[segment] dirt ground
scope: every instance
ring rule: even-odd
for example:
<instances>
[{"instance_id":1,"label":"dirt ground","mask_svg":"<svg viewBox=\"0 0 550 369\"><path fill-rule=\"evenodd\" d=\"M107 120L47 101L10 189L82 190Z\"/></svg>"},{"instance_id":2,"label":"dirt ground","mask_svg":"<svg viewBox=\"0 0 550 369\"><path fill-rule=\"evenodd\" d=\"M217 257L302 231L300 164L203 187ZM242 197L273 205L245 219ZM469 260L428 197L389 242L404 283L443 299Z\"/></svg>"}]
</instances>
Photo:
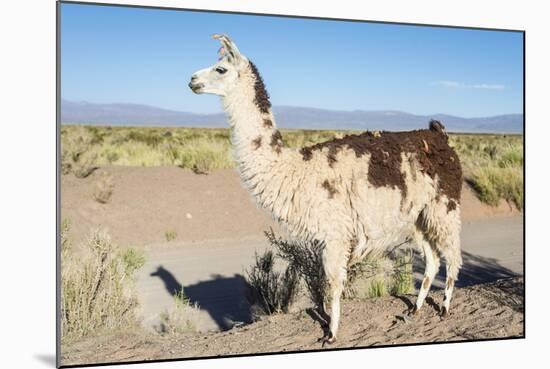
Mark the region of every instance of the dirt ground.
<instances>
[{"instance_id":1,"label":"dirt ground","mask_svg":"<svg viewBox=\"0 0 550 369\"><path fill-rule=\"evenodd\" d=\"M271 227L279 230L268 214L258 208L240 183L236 171L232 169L214 171L208 175L200 175L175 167L104 167L83 180L67 174L61 177L61 216L71 221L70 237L75 245L86 238L94 227L107 228L114 242L122 246L140 247L145 253L147 261L138 278L139 297L144 309L143 326L119 333L105 333L75 342L65 342L62 346L62 365L194 357L321 349L318 339L323 335L323 324L313 312L307 310L290 314L272 316L241 327L219 332L160 335L146 328L171 301L173 287L184 286L188 295L198 301L208 319L218 317L217 324L228 314L238 317L241 312L243 267L250 265L255 251L267 247L263 232ZM461 197L462 218L464 224L462 237L465 262L462 281L457 287L451 306L451 315L443 321L437 315L442 298L441 283L437 279L422 311L411 321L401 318L416 296L388 297L365 301L349 300L343 302L340 338L335 344L324 348L357 347L439 341L523 336L523 252L521 212L503 201L496 208L482 204L465 184ZM104 171L113 176L114 189L109 203L99 204L93 197L95 183ZM175 237L172 241L166 238L168 231Z\"/></svg>"},{"instance_id":2,"label":"dirt ground","mask_svg":"<svg viewBox=\"0 0 550 369\"><path fill-rule=\"evenodd\" d=\"M438 315L443 296L442 291L432 292L422 310L410 320L402 316L414 300L414 296L386 297L364 301L356 300L344 300L343 305L341 325L338 341L332 345L323 346L318 340L323 334L324 323L315 313L308 311L270 316L248 325L219 333L160 335L139 330L100 335L63 346L61 362L65 365L91 363L150 360L159 359L208 357L212 356L327 349L347 347L368 347L425 342L457 341L506 337L520 337L524 335L523 278L511 278L457 289L452 302L450 315L442 320Z\"/></svg>"}]
</instances>

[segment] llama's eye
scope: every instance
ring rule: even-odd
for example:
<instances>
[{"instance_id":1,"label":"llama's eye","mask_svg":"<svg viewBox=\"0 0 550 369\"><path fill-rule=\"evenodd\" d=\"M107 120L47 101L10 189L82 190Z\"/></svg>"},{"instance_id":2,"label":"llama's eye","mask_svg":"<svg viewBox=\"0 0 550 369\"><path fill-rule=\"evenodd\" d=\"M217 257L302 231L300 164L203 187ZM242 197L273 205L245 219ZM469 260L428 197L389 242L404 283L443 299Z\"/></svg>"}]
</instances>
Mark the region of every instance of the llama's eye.
<instances>
[{"instance_id":1,"label":"llama's eye","mask_svg":"<svg viewBox=\"0 0 550 369\"><path fill-rule=\"evenodd\" d=\"M223 74L227 72L227 69L226 69L222 67L219 67L215 69L216 71L217 72L221 74Z\"/></svg>"}]
</instances>

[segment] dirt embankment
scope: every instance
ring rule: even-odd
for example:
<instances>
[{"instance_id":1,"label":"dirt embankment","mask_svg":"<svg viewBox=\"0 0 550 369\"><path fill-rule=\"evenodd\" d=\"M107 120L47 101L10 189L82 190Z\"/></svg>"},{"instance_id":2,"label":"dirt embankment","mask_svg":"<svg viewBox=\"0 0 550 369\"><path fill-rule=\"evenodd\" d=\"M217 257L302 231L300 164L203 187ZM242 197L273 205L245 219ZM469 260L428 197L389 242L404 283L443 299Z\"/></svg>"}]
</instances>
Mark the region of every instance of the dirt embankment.
<instances>
[{"instance_id":1,"label":"dirt embankment","mask_svg":"<svg viewBox=\"0 0 550 369\"><path fill-rule=\"evenodd\" d=\"M523 278L514 278L457 289L453 299L450 316L442 320L438 315L444 291L432 292L426 302L426 306L411 320L403 318L403 313L414 301L415 296L387 297L364 301L348 300L343 302L341 328L338 341L324 349L347 347L370 347L374 346L426 342L456 341L502 337L520 337L524 335ZM90 363L198 357L323 349L317 340L323 335L323 323L310 312L269 316L252 324L218 333L169 335L163 336L141 331L122 332L115 335L103 335L63 346L62 361L65 365Z\"/></svg>"},{"instance_id":2,"label":"dirt embankment","mask_svg":"<svg viewBox=\"0 0 550 369\"><path fill-rule=\"evenodd\" d=\"M190 171L175 167L113 167L100 168L86 179L79 179L71 175L63 175L61 181L61 214L63 219L68 218L71 222L71 236L75 242L89 235L91 227L104 227L108 229L114 241L122 245L133 246L141 246L153 243L166 242L167 232L178 241L199 241L209 239L239 238L252 235L263 235L263 232L271 227L277 228L276 224L266 212L258 208L247 191L242 187L236 171L232 169L217 170L208 175L198 175ZM481 203L470 188L465 183L461 198L462 216L465 221L487 217L517 215L519 211L504 201L498 206L494 207ZM105 205L95 201L93 194L95 183L104 171L112 174L114 187L112 197Z\"/></svg>"}]
</instances>

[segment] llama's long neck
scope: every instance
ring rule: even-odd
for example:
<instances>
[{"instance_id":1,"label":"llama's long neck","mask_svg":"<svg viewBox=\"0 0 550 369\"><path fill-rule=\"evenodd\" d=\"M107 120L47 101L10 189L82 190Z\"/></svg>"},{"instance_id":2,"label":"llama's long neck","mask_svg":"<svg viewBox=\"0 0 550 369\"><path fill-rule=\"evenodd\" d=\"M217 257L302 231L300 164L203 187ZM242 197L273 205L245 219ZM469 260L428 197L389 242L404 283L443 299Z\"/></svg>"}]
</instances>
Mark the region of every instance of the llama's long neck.
<instances>
[{"instance_id":1,"label":"llama's long neck","mask_svg":"<svg viewBox=\"0 0 550 369\"><path fill-rule=\"evenodd\" d=\"M270 103L261 78L253 64L251 63L248 71L242 73L234 89L221 99L231 127L231 137L238 168L243 183L256 197L261 206L269 207L269 200L264 197L267 193L266 188L270 186L270 175L277 164L281 162L285 150L282 146L282 138L276 126Z\"/></svg>"}]
</instances>

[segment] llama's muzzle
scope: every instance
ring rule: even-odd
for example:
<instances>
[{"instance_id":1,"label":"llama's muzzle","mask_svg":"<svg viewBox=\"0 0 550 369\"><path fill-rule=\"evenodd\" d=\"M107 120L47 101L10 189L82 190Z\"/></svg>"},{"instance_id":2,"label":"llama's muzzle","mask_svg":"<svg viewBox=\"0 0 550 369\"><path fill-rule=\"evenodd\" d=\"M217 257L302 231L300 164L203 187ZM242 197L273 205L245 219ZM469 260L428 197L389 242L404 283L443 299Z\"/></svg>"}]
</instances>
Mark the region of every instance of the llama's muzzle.
<instances>
[{"instance_id":1,"label":"llama's muzzle","mask_svg":"<svg viewBox=\"0 0 550 369\"><path fill-rule=\"evenodd\" d=\"M191 79L191 80L188 85L191 90L195 93L200 93L200 91L204 86L204 84L200 83L196 83L196 78L194 75Z\"/></svg>"}]
</instances>

